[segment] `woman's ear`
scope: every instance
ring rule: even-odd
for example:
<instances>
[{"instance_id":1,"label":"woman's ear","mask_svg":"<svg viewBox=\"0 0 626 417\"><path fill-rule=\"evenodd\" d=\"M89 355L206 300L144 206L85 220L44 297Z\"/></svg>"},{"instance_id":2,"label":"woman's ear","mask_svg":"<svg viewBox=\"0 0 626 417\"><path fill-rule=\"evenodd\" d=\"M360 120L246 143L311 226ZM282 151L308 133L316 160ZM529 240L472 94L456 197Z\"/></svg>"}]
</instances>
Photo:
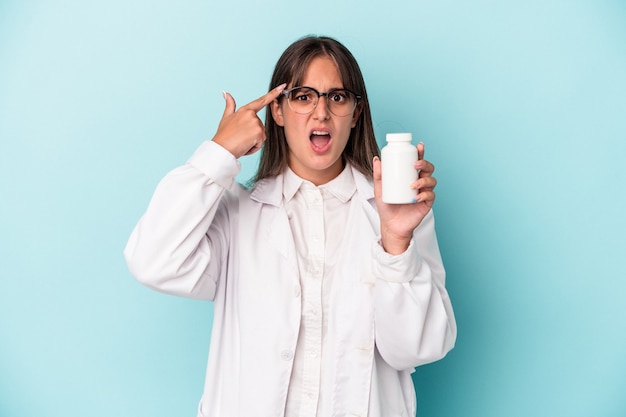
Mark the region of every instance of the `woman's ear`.
<instances>
[{"instance_id":1,"label":"woman's ear","mask_svg":"<svg viewBox=\"0 0 626 417\"><path fill-rule=\"evenodd\" d=\"M361 103L359 103L356 107L353 113L352 119L352 123L351 127L353 128L355 127L360 116L362 112L363 104Z\"/></svg>"},{"instance_id":2,"label":"woman's ear","mask_svg":"<svg viewBox=\"0 0 626 417\"><path fill-rule=\"evenodd\" d=\"M277 125L284 127L284 121L283 110L281 105L278 100L274 99L270 104L271 113L273 118Z\"/></svg>"}]
</instances>

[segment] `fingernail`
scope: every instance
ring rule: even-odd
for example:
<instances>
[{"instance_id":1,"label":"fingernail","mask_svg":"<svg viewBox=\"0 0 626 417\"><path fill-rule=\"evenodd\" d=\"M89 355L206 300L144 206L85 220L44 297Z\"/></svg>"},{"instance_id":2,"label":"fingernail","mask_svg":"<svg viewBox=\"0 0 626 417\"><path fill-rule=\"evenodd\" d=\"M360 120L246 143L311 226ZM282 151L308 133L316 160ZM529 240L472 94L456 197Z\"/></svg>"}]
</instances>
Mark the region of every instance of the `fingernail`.
<instances>
[{"instance_id":1,"label":"fingernail","mask_svg":"<svg viewBox=\"0 0 626 417\"><path fill-rule=\"evenodd\" d=\"M222 93L224 99L226 99L226 95L227 95L226 91L223 90Z\"/></svg>"},{"instance_id":2,"label":"fingernail","mask_svg":"<svg viewBox=\"0 0 626 417\"><path fill-rule=\"evenodd\" d=\"M277 87L276 86L276 91L278 92L282 92L285 88L287 85L287 83L284 83L282 84Z\"/></svg>"}]
</instances>

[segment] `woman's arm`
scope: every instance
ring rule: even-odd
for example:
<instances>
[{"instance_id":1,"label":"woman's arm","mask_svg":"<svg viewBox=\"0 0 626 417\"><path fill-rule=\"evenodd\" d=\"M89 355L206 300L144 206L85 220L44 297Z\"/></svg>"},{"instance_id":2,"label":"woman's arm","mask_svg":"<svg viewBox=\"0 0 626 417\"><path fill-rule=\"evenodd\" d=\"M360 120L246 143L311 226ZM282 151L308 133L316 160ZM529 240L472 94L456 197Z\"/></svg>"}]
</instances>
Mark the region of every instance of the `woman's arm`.
<instances>
[{"instance_id":1,"label":"woman's arm","mask_svg":"<svg viewBox=\"0 0 626 417\"><path fill-rule=\"evenodd\" d=\"M376 345L383 359L391 366L400 370L411 369L417 366L441 359L453 348L456 338L456 324L452 307L445 285L445 274L438 247L434 227L434 217L431 211L423 220L416 230L407 250L399 255L391 255L385 252L380 244L376 244L373 251L376 277L375 307Z\"/></svg>"},{"instance_id":2,"label":"woman's arm","mask_svg":"<svg viewBox=\"0 0 626 417\"><path fill-rule=\"evenodd\" d=\"M228 203L224 197L227 189L233 186L235 176L241 167L232 154L213 142L204 142L186 165L176 168L165 176L157 187L146 211L134 229L124 250L124 254L131 273L140 282L154 289L175 295L212 300L222 271L222 260L226 257L229 244L229 214Z\"/></svg>"},{"instance_id":3,"label":"woman's arm","mask_svg":"<svg viewBox=\"0 0 626 417\"><path fill-rule=\"evenodd\" d=\"M418 179L412 186L416 191L415 204L385 204L382 200L381 164L377 157L373 162L374 168L373 176L376 204L380 218L381 242L374 247L375 270L377 277L375 306L376 332L376 343L381 356L395 369L410 369L422 364L441 359L454 345L456 338L456 323L448 294L445 288L445 273L436 238L432 208L435 198L434 189L438 181L433 177L434 166L424 159L424 144L417 144L418 158L413 167L419 172Z\"/></svg>"},{"instance_id":4,"label":"woman's arm","mask_svg":"<svg viewBox=\"0 0 626 417\"><path fill-rule=\"evenodd\" d=\"M225 108L216 133L211 142L203 143L187 164L172 171L160 182L146 212L133 231L124 252L131 273L142 283L160 291L194 298L213 299L223 270L222 265L228 253L229 241L229 215L236 205L223 198L227 189L233 186L235 175L240 171L239 157L251 154L259 150L266 138L263 125L257 113L278 97L285 87L285 83L255 100L237 109L234 97L224 92Z\"/></svg>"}]
</instances>

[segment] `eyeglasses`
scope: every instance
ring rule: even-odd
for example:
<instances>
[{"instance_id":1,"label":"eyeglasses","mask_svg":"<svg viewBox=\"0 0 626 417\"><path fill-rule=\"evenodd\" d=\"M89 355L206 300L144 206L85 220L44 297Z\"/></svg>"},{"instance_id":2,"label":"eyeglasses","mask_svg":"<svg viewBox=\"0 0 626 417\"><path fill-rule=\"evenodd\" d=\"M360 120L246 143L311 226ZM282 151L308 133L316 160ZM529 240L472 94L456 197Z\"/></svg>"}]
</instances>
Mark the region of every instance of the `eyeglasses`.
<instances>
[{"instance_id":1,"label":"eyeglasses","mask_svg":"<svg viewBox=\"0 0 626 417\"><path fill-rule=\"evenodd\" d=\"M321 93L312 87L302 86L298 86L283 91L282 93L287 98L289 106L293 111L299 114L309 114L315 109L321 96L325 96L327 101L327 105L330 112L335 115L341 117L350 115L354 110L361 96L347 89L340 88L336 89L332 89L325 93Z\"/></svg>"}]
</instances>

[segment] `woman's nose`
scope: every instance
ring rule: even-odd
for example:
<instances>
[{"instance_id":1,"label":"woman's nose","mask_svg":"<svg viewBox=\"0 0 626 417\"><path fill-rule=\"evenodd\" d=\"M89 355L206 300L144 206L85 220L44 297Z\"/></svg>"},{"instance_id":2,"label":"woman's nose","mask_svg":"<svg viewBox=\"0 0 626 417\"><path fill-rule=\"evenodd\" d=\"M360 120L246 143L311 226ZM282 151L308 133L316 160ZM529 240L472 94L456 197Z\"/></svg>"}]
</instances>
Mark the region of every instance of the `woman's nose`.
<instances>
[{"instance_id":1,"label":"woman's nose","mask_svg":"<svg viewBox=\"0 0 626 417\"><path fill-rule=\"evenodd\" d=\"M327 97L325 96L320 96L318 100L318 102L314 110L314 118L320 120L325 120L329 118L330 116L330 110L329 112Z\"/></svg>"}]
</instances>

